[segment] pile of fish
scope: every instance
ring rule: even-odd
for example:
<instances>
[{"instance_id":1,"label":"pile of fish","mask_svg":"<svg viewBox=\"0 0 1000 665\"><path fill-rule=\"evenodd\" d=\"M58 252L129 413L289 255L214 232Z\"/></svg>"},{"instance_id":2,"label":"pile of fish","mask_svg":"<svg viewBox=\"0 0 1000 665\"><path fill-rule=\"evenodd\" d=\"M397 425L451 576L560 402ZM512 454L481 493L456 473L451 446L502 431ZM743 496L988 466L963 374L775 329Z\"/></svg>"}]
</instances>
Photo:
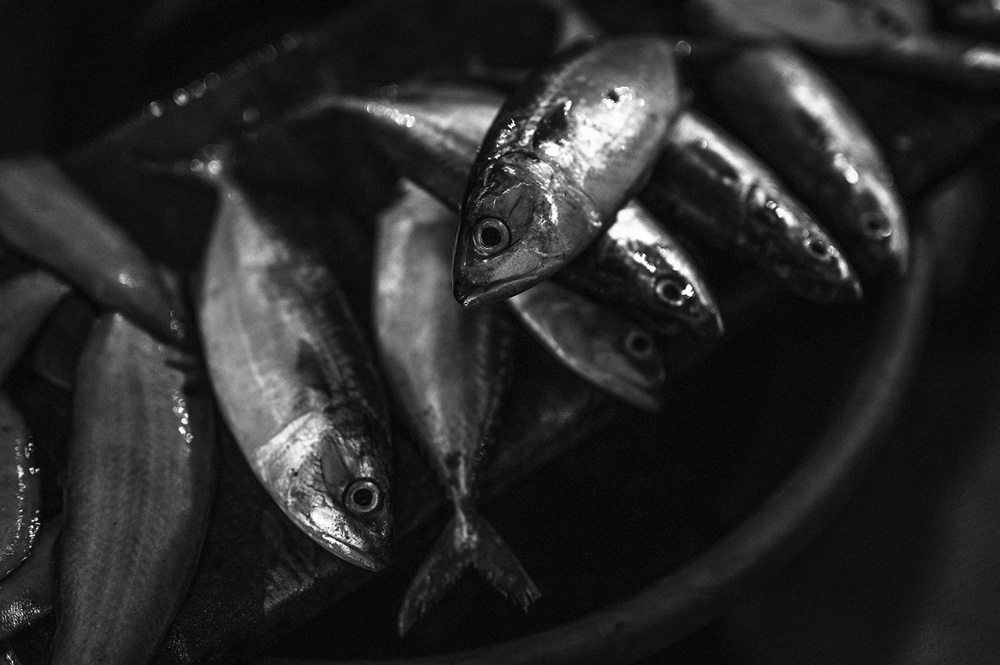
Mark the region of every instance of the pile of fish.
<instances>
[{"instance_id":1,"label":"pile of fish","mask_svg":"<svg viewBox=\"0 0 1000 665\"><path fill-rule=\"evenodd\" d=\"M329 554L368 571L381 571L392 558L394 515L402 509L392 479L410 471L394 467L393 418L417 441L453 512L401 601L397 629L403 635L472 568L525 610L544 590L478 508L486 461L507 455L497 422L518 396L511 350L523 330L582 381L638 409L656 410L679 355L691 355L754 312L732 304L763 284L817 303L852 302L908 270L908 223L890 166L858 115L828 78L783 40L734 38L715 43L707 58L689 41L653 36L608 37L567 7L567 27L540 68L474 68L355 89L324 83L232 136L206 131L194 150L168 159L133 146L111 152L138 177L210 194L215 216L197 264L185 271L153 263L154 247L140 246L78 173L101 147L61 163L38 156L0 160L0 245L5 279L0 286L0 379L36 344L36 371L75 394L63 513L42 525L38 473L27 428L15 405L0 392L0 434L8 461L2 465L0 621L4 638L59 606L51 662L149 663L163 642L197 567L216 485L219 437L232 437L260 485L291 523ZM332 209L357 189L357 206L372 208L369 229L352 229L301 214L281 175L281 152L307 142L318 164L359 154L366 184L345 173L316 186ZM51 332L61 326L87 341L61 361ZM154 102L139 123L164 128L180 111ZM351 234L374 235L372 255L345 258ZM216 95L204 81L191 96Z\"/></svg>"}]
</instances>

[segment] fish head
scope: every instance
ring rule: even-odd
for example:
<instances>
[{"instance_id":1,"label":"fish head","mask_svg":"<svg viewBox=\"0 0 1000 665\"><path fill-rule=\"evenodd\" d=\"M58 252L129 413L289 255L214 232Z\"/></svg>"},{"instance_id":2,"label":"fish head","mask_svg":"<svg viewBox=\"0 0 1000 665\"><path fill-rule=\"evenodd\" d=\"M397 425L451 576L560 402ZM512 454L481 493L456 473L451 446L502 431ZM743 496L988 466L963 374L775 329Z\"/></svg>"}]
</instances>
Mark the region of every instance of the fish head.
<instances>
[{"instance_id":1,"label":"fish head","mask_svg":"<svg viewBox=\"0 0 1000 665\"><path fill-rule=\"evenodd\" d=\"M607 233L620 251L624 250L638 278L629 280L629 297L639 300L636 312L641 312L654 328L663 332L674 333L681 329L703 336L719 336L724 332L720 313L710 289L701 277L694 261L680 245L664 231L645 208L633 202L620 210L614 223Z\"/></svg>"},{"instance_id":2,"label":"fish head","mask_svg":"<svg viewBox=\"0 0 1000 665\"><path fill-rule=\"evenodd\" d=\"M372 441L382 436L380 426L361 422L345 423L334 414L312 411L298 418L258 450L255 461L255 470L281 508L297 527L330 552L349 562L372 571L381 570L386 563L392 528L388 470L382 456L372 449Z\"/></svg>"},{"instance_id":3,"label":"fish head","mask_svg":"<svg viewBox=\"0 0 1000 665\"><path fill-rule=\"evenodd\" d=\"M812 300L823 302L861 297L862 291L857 275L834 240L814 221L811 214L795 200L772 191L765 183L757 183L748 190L746 201L750 242L755 244L774 270L795 293Z\"/></svg>"},{"instance_id":4,"label":"fish head","mask_svg":"<svg viewBox=\"0 0 1000 665\"><path fill-rule=\"evenodd\" d=\"M898 275L905 274L908 266L909 243L906 218L901 204L891 187L886 186L870 173L861 173L851 197L851 216L859 221L858 231L853 243L857 248L859 266L872 273L884 271Z\"/></svg>"},{"instance_id":5,"label":"fish head","mask_svg":"<svg viewBox=\"0 0 1000 665\"><path fill-rule=\"evenodd\" d=\"M473 172L463 205L455 249L453 284L456 299L465 306L475 306L498 302L524 291L551 275L583 250L600 228L596 212L586 196L576 190L549 164L527 152L511 152L491 161Z\"/></svg>"}]
</instances>

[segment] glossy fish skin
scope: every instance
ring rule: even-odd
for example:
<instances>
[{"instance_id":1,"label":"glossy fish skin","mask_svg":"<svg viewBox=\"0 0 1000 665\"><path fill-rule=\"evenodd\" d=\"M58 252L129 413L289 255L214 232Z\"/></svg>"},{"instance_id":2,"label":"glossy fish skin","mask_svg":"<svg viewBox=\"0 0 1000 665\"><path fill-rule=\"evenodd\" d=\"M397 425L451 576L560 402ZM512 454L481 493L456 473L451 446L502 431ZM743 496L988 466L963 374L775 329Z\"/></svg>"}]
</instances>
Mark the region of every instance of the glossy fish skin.
<instances>
[{"instance_id":1,"label":"glossy fish skin","mask_svg":"<svg viewBox=\"0 0 1000 665\"><path fill-rule=\"evenodd\" d=\"M65 283L43 270L32 270L8 279L0 284L0 382L5 380L9 372L49 315L62 299L69 294L70 289Z\"/></svg>"},{"instance_id":2,"label":"glossy fish skin","mask_svg":"<svg viewBox=\"0 0 1000 665\"><path fill-rule=\"evenodd\" d=\"M20 565L30 553L40 526L41 495L39 470L34 461L33 445L22 416L4 394L0 393L0 448L3 454L3 462L0 466L0 581Z\"/></svg>"},{"instance_id":3,"label":"glossy fish skin","mask_svg":"<svg viewBox=\"0 0 1000 665\"><path fill-rule=\"evenodd\" d=\"M49 614L53 609L56 599L56 542L61 532L62 519L60 518L42 525L30 555L27 560L7 577L0 586L0 639L6 639L33 622Z\"/></svg>"},{"instance_id":4,"label":"glossy fish skin","mask_svg":"<svg viewBox=\"0 0 1000 665\"><path fill-rule=\"evenodd\" d=\"M8 159L0 160L0 236L13 247L64 276L92 299L108 308L121 311L156 336L173 344L183 344L188 341L183 313L161 275L133 242L101 212L97 206L50 160L36 157L16 160Z\"/></svg>"},{"instance_id":5,"label":"glossy fish skin","mask_svg":"<svg viewBox=\"0 0 1000 665\"><path fill-rule=\"evenodd\" d=\"M542 343L568 367L586 380L634 406L651 411L659 410L666 376L663 351L655 337L641 325L629 321L577 294L548 280L511 298L508 302L517 317Z\"/></svg>"},{"instance_id":6,"label":"glossy fish skin","mask_svg":"<svg viewBox=\"0 0 1000 665\"><path fill-rule=\"evenodd\" d=\"M555 274L554 278L605 304L629 310L629 314L658 330L676 332L679 328L704 335L721 334L721 323L713 297L697 267L674 236L650 219L633 200L618 212L607 233L601 234L580 256ZM423 92L397 93L393 99L371 100L327 97L323 103L327 111L363 119L369 137L386 153L401 172L449 206L458 209L464 189L467 171L475 156L479 140L484 136L502 102L496 94L480 90L435 87Z\"/></svg>"},{"instance_id":7,"label":"glossy fish skin","mask_svg":"<svg viewBox=\"0 0 1000 665\"><path fill-rule=\"evenodd\" d=\"M771 171L738 142L698 113L687 111L681 114L669 131L665 149L641 198L661 218L708 244L734 255L766 272L798 295L821 302L861 297L861 288L856 276L837 245Z\"/></svg>"},{"instance_id":8,"label":"glossy fish skin","mask_svg":"<svg viewBox=\"0 0 1000 665\"><path fill-rule=\"evenodd\" d=\"M883 271L902 275L907 269L909 246L907 223L904 210L885 160L858 117L829 80L790 48L768 46L743 49L713 70L707 83L716 102L726 115L729 127L776 171L831 230L853 265L874 274Z\"/></svg>"},{"instance_id":9,"label":"glossy fish skin","mask_svg":"<svg viewBox=\"0 0 1000 665\"><path fill-rule=\"evenodd\" d=\"M616 213L637 190L659 152L663 135L678 109L679 98L672 46L655 38L631 37L611 40L581 53L570 53L528 79L503 105L485 138L472 169L463 202L454 262L454 296L465 306L476 306L505 299L548 277L579 254L612 222Z\"/></svg>"},{"instance_id":10,"label":"glossy fish skin","mask_svg":"<svg viewBox=\"0 0 1000 665\"><path fill-rule=\"evenodd\" d=\"M198 291L198 315L209 371L221 411L253 471L281 509L297 527L330 552L365 569L378 570L384 566L391 535L390 447L387 416L373 362L330 270L312 253L295 245L275 229L275 223L254 206L224 172L219 159L208 165L220 190L220 203Z\"/></svg>"},{"instance_id":11,"label":"glossy fish skin","mask_svg":"<svg viewBox=\"0 0 1000 665\"><path fill-rule=\"evenodd\" d=\"M656 331L667 333L689 331L701 336L720 336L724 329L723 322L711 291L699 272L696 264L679 242L655 220L649 211L637 201L632 200L618 212L615 221L604 234L571 263L554 275L553 279L605 304L614 305Z\"/></svg>"},{"instance_id":12,"label":"glossy fish skin","mask_svg":"<svg viewBox=\"0 0 1000 665\"><path fill-rule=\"evenodd\" d=\"M456 213L408 181L401 198L378 218L374 301L376 330L384 366L395 393L456 512L414 578L400 610L399 630L402 635L446 593L467 567L474 567L504 595L525 608L541 594L503 539L476 510L479 468L488 443L503 386L510 345L510 327L493 307L465 310L450 296L451 261Z\"/></svg>"},{"instance_id":13,"label":"glossy fish skin","mask_svg":"<svg viewBox=\"0 0 1000 665\"><path fill-rule=\"evenodd\" d=\"M194 358L153 339L119 313L103 315L94 326L79 366L73 418L74 428L68 463L68 480L59 558L59 621L52 647L52 663L118 663L136 665L150 661L181 603L199 557L213 497L216 455L213 411L207 384Z\"/></svg>"}]
</instances>

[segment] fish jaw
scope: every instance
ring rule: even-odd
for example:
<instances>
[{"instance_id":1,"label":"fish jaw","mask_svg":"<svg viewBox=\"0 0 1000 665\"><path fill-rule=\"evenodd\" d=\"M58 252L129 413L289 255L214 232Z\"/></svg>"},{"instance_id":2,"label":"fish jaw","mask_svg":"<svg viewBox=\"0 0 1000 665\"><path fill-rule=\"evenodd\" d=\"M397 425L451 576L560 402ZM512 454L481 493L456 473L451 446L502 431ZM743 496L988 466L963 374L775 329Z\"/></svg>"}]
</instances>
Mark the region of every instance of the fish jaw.
<instances>
[{"instance_id":1,"label":"fish jaw","mask_svg":"<svg viewBox=\"0 0 1000 665\"><path fill-rule=\"evenodd\" d=\"M391 535L392 522L387 490L387 471L374 457L358 455L358 447L351 439L349 426L335 425L331 416L324 411L311 411L298 417L255 452L254 469L279 506L297 527L338 557L371 571L381 570L386 564ZM351 492L368 492L368 505L361 505Z\"/></svg>"},{"instance_id":2,"label":"fish jaw","mask_svg":"<svg viewBox=\"0 0 1000 665\"><path fill-rule=\"evenodd\" d=\"M908 227L902 205L890 187L885 186L870 173L862 173L859 181L852 190L850 214L859 220L858 229L851 243L857 247L857 261L868 271L873 273L884 271L900 276L906 273L908 266L909 246Z\"/></svg>"},{"instance_id":3,"label":"fish jaw","mask_svg":"<svg viewBox=\"0 0 1000 665\"><path fill-rule=\"evenodd\" d=\"M549 165L525 152L507 153L473 173L463 206L456 242L453 269L453 285L456 299L465 306L477 306L501 301L525 290L552 275L586 248L600 233L602 226L597 213L588 197L573 187Z\"/></svg>"}]
</instances>

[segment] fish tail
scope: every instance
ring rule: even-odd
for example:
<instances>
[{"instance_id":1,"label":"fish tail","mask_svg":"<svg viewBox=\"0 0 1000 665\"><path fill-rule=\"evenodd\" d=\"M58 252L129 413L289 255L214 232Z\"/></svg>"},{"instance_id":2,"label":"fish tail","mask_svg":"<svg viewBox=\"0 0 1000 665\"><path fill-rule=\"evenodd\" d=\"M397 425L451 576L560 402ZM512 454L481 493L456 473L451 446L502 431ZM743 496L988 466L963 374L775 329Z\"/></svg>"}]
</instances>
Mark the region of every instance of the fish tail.
<instances>
[{"instance_id":1,"label":"fish tail","mask_svg":"<svg viewBox=\"0 0 1000 665\"><path fill-rule=\"evenodd\" d=\"M406 594L398 618L398 629L401 636L406 634L413 624L425 615L459 579L467 568L474 568L504 596L527 611L529 605L542 595L513 552L493 526L470 505L460 505L420 568Z\"/></svg>"}]
</instances>

